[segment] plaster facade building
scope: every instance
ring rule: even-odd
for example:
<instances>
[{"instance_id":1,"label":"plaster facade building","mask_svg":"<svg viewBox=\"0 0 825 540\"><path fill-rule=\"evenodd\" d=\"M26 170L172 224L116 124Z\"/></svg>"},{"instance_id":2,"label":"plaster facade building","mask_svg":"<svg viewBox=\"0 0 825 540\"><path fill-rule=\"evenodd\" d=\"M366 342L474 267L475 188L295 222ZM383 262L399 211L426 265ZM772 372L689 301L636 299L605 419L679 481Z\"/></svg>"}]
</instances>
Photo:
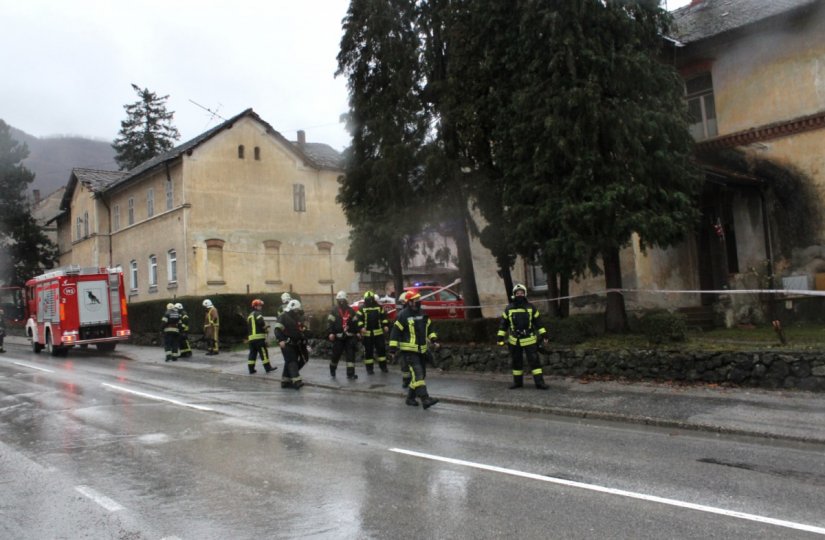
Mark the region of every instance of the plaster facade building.
<instances>
[{"instance_id":1,"label":"plaster facade building","mask_svg":"<svg viewBox=\"0 0 825 540\"><path fill-rule=\"evenodd\" d=\"M193 139L124 173L74 168L61 204L62 214L57 218L60 265L121 266L132 302L188 296L206 296L215 294L296 291L308 301L329 305L330 294L337 290L358 291L357 276L347 258L349 229L343 212L335 201L342 169L340 154L326 144L307 143L303 132L299 132L297 142L290 142L249 109Z\"/></svg>"},{"instance_id":2,"label":"plaster facade building","mask_svg":"<svg viewBox=\"0 0 825 540\"><path fill-rule=\"evenodd\" d=\"M624 294L628 309L715 307L718 314L720 298L725 305L726 323L757 322L751 319L763 317L755 295L668 293L664 290L715 291L793 287L799 289L825 285L825 252L825 227L815 211L825 203L825 0L696 0L673 13L675 29L666 41L665 60L673 64L683 78L688 109L692 119L690 129L696 141L696 161L705 174L700 223L684 242L667 249L649 249L643 254L635 237L622 253L623 288L639 290ZM590 277L569 284L574 307L602 310L604 279ZM515 268L534 290L545 291L545 279L540 269L522 262ZM796 200L805 203L808 223L803 228L789 223L801 218L789 191L796 191ZM790 177L798 183L798 188L779 185Z\"/></svg>"}]
</instances>

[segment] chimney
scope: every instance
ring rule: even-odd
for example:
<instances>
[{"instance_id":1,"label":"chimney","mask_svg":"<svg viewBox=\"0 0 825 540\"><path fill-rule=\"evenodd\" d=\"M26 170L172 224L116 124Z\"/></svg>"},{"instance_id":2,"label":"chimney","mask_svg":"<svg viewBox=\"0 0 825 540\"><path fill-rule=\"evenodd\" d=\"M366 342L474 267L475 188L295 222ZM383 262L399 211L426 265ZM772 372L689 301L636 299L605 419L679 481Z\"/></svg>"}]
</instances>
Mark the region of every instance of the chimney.
<instances>
[{"instance_id":1,"label":"chimney","mask_svg":"<svg viewBox=\"0 0 825 540\"><path fill-rule=\"evenodd\" d=\"M41 200L41 193L39 189L35 189L33 190L33 194L34 204L35 206L39 204Z\"/></svg>"},{"instance_id":2,"label":"chimney","mask_svg":"<svg viewBox=\"0 0 825 540\"><path fill-rule=\"evenodd\" d=\"M303 146L306 144L306 140L305 131L303 130L298 130L297 133L297 141L299 146Z\"/></svg>"}]
</instances>

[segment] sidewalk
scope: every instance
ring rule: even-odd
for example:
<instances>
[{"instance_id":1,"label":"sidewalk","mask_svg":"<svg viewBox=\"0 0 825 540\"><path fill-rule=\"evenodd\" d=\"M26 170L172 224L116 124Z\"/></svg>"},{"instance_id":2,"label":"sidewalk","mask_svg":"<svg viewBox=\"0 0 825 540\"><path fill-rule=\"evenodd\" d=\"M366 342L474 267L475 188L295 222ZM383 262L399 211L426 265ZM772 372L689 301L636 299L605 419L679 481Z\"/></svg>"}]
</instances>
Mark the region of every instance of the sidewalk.
<instances>
[{"instance_id":1,"label":"sidewalk","mask_svg":"<svg viewBox=\"0 0 825 540\"><path fill-rule=\"evenodd\" d=\"M444 403L550 414L568 417L593 419L791 441L825 444L825 394L790 390L770 390L708 386L679 386L666 383L645 382L583 381L577 379L544 376L551 389L544 391L535 390L530 376L526 376L524 389L508 390L511 376L503 374L428 371L426 381L430 394ZM306 386L396 397L402 407L405 394L400 385L400 374L396 366L390 366L390 372L367 375L363 365L357 364L358 380L346 380L344 363L339 364L338 378L331 379L327 359L314 358L301 370ZM193 357L165 365L177 369L207 369L220 373L248 377L264 378L273 385L273 391L295 392L279 388L283 361L277 347L270 347L272 362L280 370L267 376L260 367L255 375L247 374L246 351L224 352L217 356L208 356L197 350ZM165 363L162 348L118 344L117 354L140 362ZM10 335L5 342L13 347L28 347L28 340Z\"/></svg>"}]
</instances>

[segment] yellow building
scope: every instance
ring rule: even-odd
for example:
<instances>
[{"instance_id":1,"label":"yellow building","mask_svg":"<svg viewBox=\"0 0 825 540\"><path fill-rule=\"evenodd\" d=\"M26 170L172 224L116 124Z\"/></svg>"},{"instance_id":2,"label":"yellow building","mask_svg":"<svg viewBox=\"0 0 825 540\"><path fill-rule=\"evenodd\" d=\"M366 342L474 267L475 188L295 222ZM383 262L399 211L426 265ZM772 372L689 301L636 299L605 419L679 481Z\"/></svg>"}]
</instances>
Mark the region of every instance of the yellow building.
<instances>
[{"instance_id":1,"label":"yellow building","mask_svg":"<svg viewBox=\"0 0 825 540\"><path fill-rule=\"evenodd\" d=\"M75 168L65 191L58 220L59 265L121 266L132 302L188 296L207 296L216 294L296 291L310 304L329 305L330 295L336 290L358 291L357 276L347 258L349 229L341 207L335 202L342 170L340 154L326 144L307 143L303 132L298 132L298 142L290 142L257 115L251 108L193 139L124 173Z\"/></svg>"}]
</instances>

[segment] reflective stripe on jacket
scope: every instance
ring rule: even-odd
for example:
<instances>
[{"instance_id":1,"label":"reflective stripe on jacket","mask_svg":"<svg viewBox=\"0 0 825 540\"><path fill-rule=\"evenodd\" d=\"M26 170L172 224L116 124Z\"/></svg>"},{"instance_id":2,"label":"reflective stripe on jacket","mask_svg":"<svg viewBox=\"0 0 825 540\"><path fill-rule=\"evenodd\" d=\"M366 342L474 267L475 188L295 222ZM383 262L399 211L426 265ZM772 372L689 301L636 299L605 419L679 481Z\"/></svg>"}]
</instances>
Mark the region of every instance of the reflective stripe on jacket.
<instances>
[{"instance_id":1,"label":"reflective stripe on jacket","mask_svg":"<svg viewBox=\"0 0 825 540\"><path fill-rule=\"evenodd\" d=\"M403 351L423 353L427 352L427 339L434 341L438 339L437 334L430 330L431 322L430 318L422 310L418 313L413 313L411 309L405 308L398 316L392 328L390 341L389 344L390 348L397 348Z\"/></svg>"},{"instance_id":2,"label":"reflective stripe on jacket","mask_svg":"<svg viewBox=\"0 0 825 540\"><path fill-rule=\"evenodd\" d=\"M527 346L536 344L539 336L543 336L546 332L540 321L540 313L533 305L528 302L519 303L513 302L506 307L502 314L497 336L499 341L503 341L505 336L509 333L508 340L509 345Z\"/></svg>"},{"instance_id":3,"label":"reflective stripe on jacket","mask_svg":"<svg viewBox=\"0 0 825 540\"><path fill-rule=\"evenodd\" d=\"M258 340L267 338L266 329L266 324L262 314L260 311L254 311L247 317L248 335L248 340Z\"/></svg>"}]
</instances>

